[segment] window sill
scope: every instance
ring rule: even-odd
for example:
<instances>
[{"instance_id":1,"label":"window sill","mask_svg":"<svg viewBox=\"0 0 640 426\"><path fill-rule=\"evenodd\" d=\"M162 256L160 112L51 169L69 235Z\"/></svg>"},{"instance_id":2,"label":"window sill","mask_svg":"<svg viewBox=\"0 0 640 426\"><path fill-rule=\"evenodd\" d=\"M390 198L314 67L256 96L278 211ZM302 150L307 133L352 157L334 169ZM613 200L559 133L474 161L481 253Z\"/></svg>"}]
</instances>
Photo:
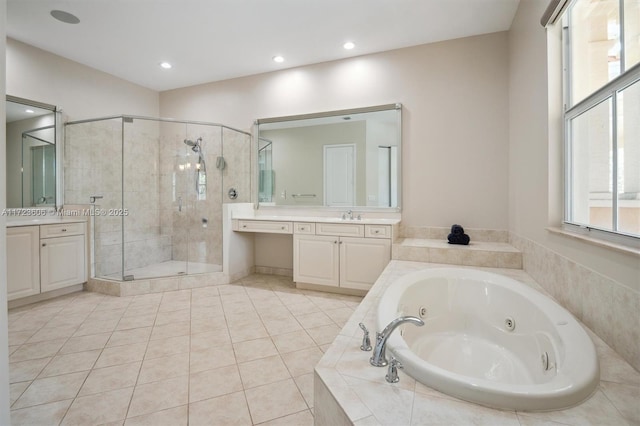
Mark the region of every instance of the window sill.
<instances>
[{"instance_id":1,"label":"window sill","mask_svg":"<svg viewBox=\"0 0 640 426\"><path fill-rule=\"evenodd\" d=\"M599 239L589 236L580 234L556 227L547 227L546 230L556 235L560 235L574 239L596 246L613 250L620 253L634 256L640 258L640 249Z\"/></svg>"}]
</instances>

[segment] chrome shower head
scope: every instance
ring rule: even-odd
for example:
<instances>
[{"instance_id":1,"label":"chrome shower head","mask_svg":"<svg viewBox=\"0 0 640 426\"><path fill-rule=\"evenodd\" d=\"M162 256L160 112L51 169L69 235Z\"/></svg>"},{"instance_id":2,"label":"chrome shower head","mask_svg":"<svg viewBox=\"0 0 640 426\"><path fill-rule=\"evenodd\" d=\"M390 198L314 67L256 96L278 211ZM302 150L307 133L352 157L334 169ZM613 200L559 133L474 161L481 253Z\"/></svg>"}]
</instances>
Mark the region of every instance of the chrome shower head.
<instances>
[{"instance_id":1,"label":"chrome shower head","mask_svg":"<svg viewBox=\"0 0 640 426\"><path fill-rule=\"evenodd\" d=\"M202 142L202 138L199 138L195 141L188 139L184 139L184 143L188 146L190 146L194 152L198 153L202 151L201 150L200 143Z\"/></svg>"}]
</instances>

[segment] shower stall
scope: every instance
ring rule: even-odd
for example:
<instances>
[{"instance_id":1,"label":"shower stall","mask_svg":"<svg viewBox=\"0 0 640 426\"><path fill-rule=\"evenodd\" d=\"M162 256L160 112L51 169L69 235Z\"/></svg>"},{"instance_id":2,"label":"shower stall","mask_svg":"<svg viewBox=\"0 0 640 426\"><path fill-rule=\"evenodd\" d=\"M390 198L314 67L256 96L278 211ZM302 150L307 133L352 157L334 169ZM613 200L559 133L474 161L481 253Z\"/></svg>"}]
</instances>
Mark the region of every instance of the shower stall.
<instances>
[{"instance_id":1,"label":"shower stall","mask_svg":"<svg viewBox=\"0 0 640 426\"><path fill-rule=\"evenodd\" d=\"M216 123L182 121L132 116L115 116L67 123L65 129L64 162L64 205L85 205L84 212L92 216L92 276L99 279L126 281L185 275L222 272L223 241L222 220L223 203L250 202L251 134ZM237 196L233 199L228 196L229 191Z\"/></svg>"}]
</instances>

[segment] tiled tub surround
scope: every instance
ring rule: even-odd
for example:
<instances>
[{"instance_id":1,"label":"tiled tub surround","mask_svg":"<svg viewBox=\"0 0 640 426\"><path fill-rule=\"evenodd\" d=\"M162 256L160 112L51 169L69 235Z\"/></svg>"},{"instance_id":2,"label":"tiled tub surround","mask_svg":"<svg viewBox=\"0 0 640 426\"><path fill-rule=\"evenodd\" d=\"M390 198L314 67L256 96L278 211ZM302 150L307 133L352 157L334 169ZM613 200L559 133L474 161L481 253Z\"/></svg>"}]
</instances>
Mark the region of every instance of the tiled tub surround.
<instances>
[{"instance_id":1,"label":"tiled tub surround","mask_svg":"<svg viewBox=\"0 0 640 426\"><path fill-rule=\"evenodd\" d=\"M589 332L596 346L600 364L600 384L596 392L581 405L566 410L545 412L520 412L496 410L459 400L436 391L416 381L400 371L400 383L390 384L385 381L386 368L377 368L369 365L370 352L363 352L359 348L363 334L357 323L364 322L373 334L378 300L388 285L400 276L423 268L448 266L416 262L392 261L321 359L315 370L315 417L316 425L423 425L493 425L498 424L519 426L539 424L554 425L631 425L640 424L640 374L593 333ZM524 271L509 269L478 268L514 278L546 294L544 290Z\"/></svg>"},{"instance_id":2,"label":"tiled tub surround","mask_svg":"<svg viewBox=\"0 0 640 426\"><path fill-rule=\"evenodd\" d=\"M510 237L510 243L524 253L524 270L563 306L588 327L636 369L640 371L640 293L572 261L532 241L512 233Z\"/></svg>"},{"instance_id":3,"label":"tiled tub surround","mask_svg":"<svg viewBox=\"0 0 640 426\"><path fill-rule=\"evenodd\" d=\"M313 425L313 368L357 307L362 298L296 290L289 278L253 275L233 284L118 298L97 293L82 292L9 311L9 339L12 425L132 425L151 424L155 426L284 424Z\"/></svg>"},{"instance_id":4,"label":"tiled tub surround","mask_svg":"<svg viewBox=\"0 0 640 426\"><path fill-rule=\"evenodd\" d=\"M392 259L471 266L509 268L518 269L522 268L522 253L508 242L508 231L502 230L478 229L471 229L465 228L465 232L471 237L470 245L456 245L448 244L447 237L450 232L450 228L434 227L409 227L401 224L399 235L392 247Z\"/></svg>"}]
</instances>

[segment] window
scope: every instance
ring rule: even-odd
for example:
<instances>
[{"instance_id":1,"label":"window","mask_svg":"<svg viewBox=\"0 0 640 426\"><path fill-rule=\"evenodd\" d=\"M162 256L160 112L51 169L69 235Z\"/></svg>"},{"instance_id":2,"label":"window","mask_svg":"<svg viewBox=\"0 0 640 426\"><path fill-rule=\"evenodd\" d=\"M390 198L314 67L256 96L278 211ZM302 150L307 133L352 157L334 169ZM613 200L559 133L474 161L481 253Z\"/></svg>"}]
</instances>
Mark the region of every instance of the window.
<instances>
[{"instance_id":1,"label":"window","mask_svg":"<svg viewBox=\"0 0 640 426\"><path fill-rule=\"evenodd\" d=\"M619 235L619 239L637 242L640 237L640 0L574 0L564 17L563 32L565 83L565 174L566 178L565 223L572 227L578 227L606 235Z\"/></svg>"}]
</instances>

